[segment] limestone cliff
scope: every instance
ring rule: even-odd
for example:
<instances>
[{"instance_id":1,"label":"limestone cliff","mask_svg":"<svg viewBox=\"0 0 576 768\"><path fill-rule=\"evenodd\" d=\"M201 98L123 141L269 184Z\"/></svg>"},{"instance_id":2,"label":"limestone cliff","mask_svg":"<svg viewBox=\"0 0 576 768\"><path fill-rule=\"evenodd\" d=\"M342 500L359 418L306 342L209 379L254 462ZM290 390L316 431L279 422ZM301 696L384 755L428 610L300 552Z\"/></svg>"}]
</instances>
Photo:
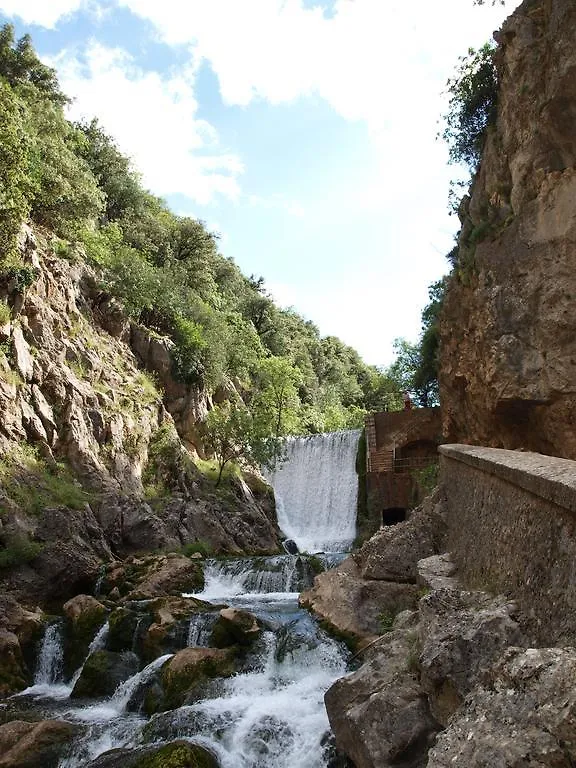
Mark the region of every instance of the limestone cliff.
<instances>
[{"instance_id":1,"label":"limestone cliff","mask_svg":"<svg viewBox=\"0 0 576 768\"><path fill-rule=\"evenodd\" d=\"M25 287L14 280L0 288L0 296L11 315L0 329L0 588L25 601L31 597L34 604L67 598L82 590L91 591L101 562L136 551L175 549L199 539L215 552L266 552L278 548L278 532L274 521L272 496L261 481L254 477L253 490L241 479L218 492L196 467L186 447L201 449L196 430L210 403L207 394L178 383L171 375L170 342L128 322L120 307L101 290L97 275L80 260L70 261L57 257L43 233L24 228L20 247L33 282Z\"/></svg>"},{"instance_id":2,"label":"limestone cliff","mask_svg":"<svg viewBox=\"0 0 576 768\"><path fill-rule=\"evenodd\" d=\"M499 45L497 59L500 78L497 123L488 136L480 168L469 200L463 201L460 252L467 257L451 280L441 322L440 386L444 433L449 441L533 450L576 459L576 321L573 310L576 293L575 252L576 248L576 3L571 0L525 0L496 36Z\"/></svg>"}]
</instances>

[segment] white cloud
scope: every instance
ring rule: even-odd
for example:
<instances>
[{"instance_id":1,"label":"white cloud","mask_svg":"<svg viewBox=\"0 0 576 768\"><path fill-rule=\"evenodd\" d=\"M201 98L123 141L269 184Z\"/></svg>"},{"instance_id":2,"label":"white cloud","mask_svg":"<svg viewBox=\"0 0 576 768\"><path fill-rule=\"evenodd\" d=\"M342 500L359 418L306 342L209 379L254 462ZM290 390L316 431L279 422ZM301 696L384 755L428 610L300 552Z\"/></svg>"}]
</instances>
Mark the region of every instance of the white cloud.
<instances>
[{"instance_id":1,"label":"white cloud","mask_svg":"<svg viewBox=\"0 0 576 768\"><path fill-rule=\"evenodd\" d=\"M158 73L139 69L125 50L106 48L93 40L81 55L76 51L65 50L50 62L57 70L63 91L75 99L69 113L72 119L97 117L108 133L114 136L122 150L130 155L148 187L160 195L183 194L200 204L208 203L217 195L235 199L239 193L238 176L243 172L242 163L234 154L221 151L216 132L210 124L196 117L197 104L194 94L194 70L172 77L161 77Z\"/></svg>"},{"instance_id":2,"label":"white cloud","mask_svg":"<svg viewBox=\"0 0 576 768\"><path fill-rule=\"evenodd\" d=\"M78 10L82 5L84 0L0 0L0 11L9 17L17 17L27 24L33 24L49 28L53 28L60 19Z\"/></svg>"}]
</instances>

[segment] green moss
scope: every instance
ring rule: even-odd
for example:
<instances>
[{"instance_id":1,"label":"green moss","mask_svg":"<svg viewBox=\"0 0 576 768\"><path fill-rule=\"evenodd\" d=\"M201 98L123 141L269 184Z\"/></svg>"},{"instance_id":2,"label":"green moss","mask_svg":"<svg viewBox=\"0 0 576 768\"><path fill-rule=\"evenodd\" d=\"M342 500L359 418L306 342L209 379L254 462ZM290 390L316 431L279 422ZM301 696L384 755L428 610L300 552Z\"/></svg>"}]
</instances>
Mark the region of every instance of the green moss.
<instances>
[{"instance_id":1,"label":"green moss","mask_svg":"<svg viewBox=\"0 0 576 768\"><path fill-rule=\"evenodd\" d=\"M89 647L97 632L105 621L107 611L104 606L100 605L90 610L83 611L76 621L67 620L66 625L66 650L65 654L66 662L66 672L70 674L79 667L86 656Z\"/></svg>"},{"instance_id":2,"label":"green moss","mask_svg":"<svg viewBox=\"0 0 576 768\"><path fill-rule=\"evenodd\" d=\"M109 631L107 643L109 650L116 651L130 650L133 644L134 634L140 617L133 611L127 608L121 607L114 610L109 617Z\"/></svg>"},{"instance_id":3,"label":"green moss","mask_svg":"<svg viewBox=\"0 0 576 768\"><path fill-rule=\"evenodd\" d=\"M133 764L133 768L218 768L218 764L215 758L202 747L184 742L176 742L162 747L153 753L145 756Z\"/></svg>"},{"instance_id":4,"label":"green moss","mask_svg":"<svg viewBox=\"0 0 576 768\"><path fill-rule=\"evenodd\" d=\"M212 549L211 545L204 541L200 539L192 542L189 542L182 547L182 553L187 556L191 556L192 554L199 553L205 557L209 557L212 553Z\"/></svg>"},{"instance_id":5,"label":"green moss","mask_svg":"<svg viewBox=\"0 0 576 768\"><path fill-rule=\"evenodd\" d=\"M32 561L40 554L43 549L43 545L37 542L31 541L23 537L19 537L11 541L4 549L0 550L0 570L17 566Z\"/></svg>"},{"instance_id":6,"label":"green moss","mask_svg":"<svg viewBox=\"0 0 576 768\"><path fill-rule=\"evenodd\" d=\"M164 711L175 709L189 702L203 683L210 679L221 677L228 677L234 674L236 670L233 651L217 658L211 657L200 659L180 669L177 674L172 672L170 662L163 668L162 677L162 683L164 694L159 705L159 710Z\"/></svg>"}]
</instances>

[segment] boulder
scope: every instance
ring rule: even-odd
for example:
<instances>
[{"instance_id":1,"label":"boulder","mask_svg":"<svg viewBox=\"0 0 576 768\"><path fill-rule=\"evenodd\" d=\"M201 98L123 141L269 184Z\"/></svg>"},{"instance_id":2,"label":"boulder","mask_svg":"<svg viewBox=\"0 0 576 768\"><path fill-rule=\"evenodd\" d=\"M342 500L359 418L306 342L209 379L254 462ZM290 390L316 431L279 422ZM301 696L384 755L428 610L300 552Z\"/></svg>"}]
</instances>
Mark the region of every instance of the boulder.
<instances>
[{"instance_id":1,"label":"boulder","mask_svg":"<svg viewBox=\"0 0 576 768\"><path fill-rule=\"evenodd\" d=\"M572 768L576 763L576 651L572 648L551 648L531 649L509 648L490 671L483 683L472 690L461 707L452 718L430 753L428 768L453 768L458 765L473 768L523 768L527 766L557 768Z\"/></svg>"},{"instance_id":2,"label":"boulder","mask_svg":"<svg viewBox=\"0 0 576 768\"><path fill-rule=\"evenodd\" d=\"M225 648L231 646L239 646L245 648L251 646L261 635L262 629L255 616L244 610L233 608L226 608L221 610L212 630L210 644L218 648Z\"/></svg>"},{"instance_id":3,"label":"boulder","mask_svg":"<svg viewBox=\"0 0 576 768\"><path fill-rule=\"evenodd\" d=\"M31 676L25 664L18 638L15 634L5 629L0 629L0 697L8 696L21 690L29 685L31 680Z\"/></svg>"},{"instance_id":4,"label":"boulder","mask_svg":"<svg viewBox=\"0 0 576 768\"><path fill-rule=\"evenodd\" d=\"M177 708L193 701L201 685L209 679L219 677L228 677L236 671L233 652L229 650L196 647L183 649L174 655L165 665L162 670L162 684L163 692L162 699L155 706L149 701L147 710L150 715L154 711L163 711Z\"/></svg>"},{"instance_id":5,"label":"boulder","mask_svg":"<svg viewBox=\"0 0 576 768\"><path fill-rule=\"evenodd\" d=\"M414 511L409 519L394 525L383 527L365 543L354 557L361 571L363 578L410 583L415 583L417 579L417 564L419 560L434 555L440 548L444 538L446 526L441 513L442 508L437 492L429 497Z\"/></svg>"},{"instance_id":6,"label":"boulder","mask_svg":"<svg viewBox=\"0 0 576 768\"><path fill-rule=\"evenodd\" d=\"M365 644L371 641L381 634L381 615L394 616L401 611L415 608L420 594L417 585L387 582L364 579L357 564L349 557L338 566L317 576L312 589L302 594L300 598L300 605L313 611L323 621L326 628L353 644L359 642Z\"/></svg>"},{"instance_id":7,"label":"boulder","mask_svg":"<svg viewBox=\"0 0 576 768\"><path fill-rule=\"evenodd\" d=\"M438 589L422 598L419 605L421 650L420 660L421 683L429 697L431 710L436 719L444 725L459 707L467 694L508 646L522 644L522 634L516 619L516 606L501 596L495 597L483 592L469 592L450 589Z\"/></svg>"},{"instance_id":8,"label":"boulder","mask_svg":"<svg viewBox=\"0 0 576 768\"><path fill-rule=\"evenodd\" d=\"M130 651L124 651L119 653L105 650L100 650L91 654L85 662L80 675L71 693L71 698L96 697L111 696L119 685L137 672L139 665L138 657Z\"/></svg>"},{"instance_id":9,"label":"boulder","mask_svg":"<svg viewBox=\"0 0 576 768\"><path fill-rule=\"evenodd\" d=\"M219 768L218 762L212 753L205 748L186 741L176 741L160 747L133 749L116 749L105 753L88 764L85 768Z\"/></svg>"},{"instance_id":10,"label":"boulder","mask_svg":"<svg viewBox=\"0 0 576 768\"><path fill-rule=\"evenodd\" d=\"M150 599L167 595L180 595L184 592L195 592L202 589L204 582L202 565L184 556L179 556L174 558L161 557L154 561L144 575L134 590L127 595L127 599L134 600Z\"/></svg>"},{"instance_id":11,"label":"boulder","mask_svg":"<svg viewBox=\"0 0 576 768\"><path fill-rule=\"evenodd\" d=\"M60 720L45 720L37 723L32 723L20 721L13 721L0 726L0 768L55 768L59 763L60 757L64 749L78 730L78 726Z\"/></svg>"},{"instance_id":12,"label":"boulder","mask_svg":"<svg viewBox=\"0 0 576 768\"><path fill-rule=\"evenodd\" d=\"M325 695L325 704L338 749L346 754L357 768L385 768L389 767L415 768L426 765L427 750L440 728L430 712L428 704L419 684L417 667L414 663L416 635L414 630L389 632L371 651L372 658L353 674L336 681Z\"/></svg>"},{"instance_id":13,"label":"boulder","mask_svg":"<svg viewBox=\"0 0 576 768\"><path fill-rule=\"evenodd\" d=\"M116 652L127 650L131 650L137 645L138 641L137 630L145 631L146 627L141 626L146 618L147 625L151 624L151 619L143 614L140 614L133 610L125 607L120 607L113 610L110 615L108 620L109 624L109 632L107 642L107 646L109 650Z\"/></svg>"},{"instance_id":14,"label":"boulder","mask_svg":"<svg viewBox=\"0 0 576 768\"><path fill-rule=\"evenodd\" d=\"M68 671L75 670L86 656L90 644L99 629L105 621L107 610L100 602L90 595L78 595L64 604L63 611L67 619L66 632L66 667Z\"/></svg>"}]
</instances>

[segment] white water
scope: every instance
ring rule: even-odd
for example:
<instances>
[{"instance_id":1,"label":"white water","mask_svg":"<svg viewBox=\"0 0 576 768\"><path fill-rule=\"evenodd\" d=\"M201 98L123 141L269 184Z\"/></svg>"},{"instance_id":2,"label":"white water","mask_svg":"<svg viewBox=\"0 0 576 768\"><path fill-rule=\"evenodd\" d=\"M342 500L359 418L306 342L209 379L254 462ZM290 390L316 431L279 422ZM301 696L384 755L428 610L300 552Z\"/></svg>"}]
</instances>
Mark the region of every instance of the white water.
<instances>
[{"instance_id":1,"label":"white water","mask_svg":"<svg viewBox=\"0 0 576 768\"><path fill-rule=\"evenodd\" d=\"M356 513L358 478L355 467L360 430L328 433L304 437L289 438L286 443L288 459L267 476L275 491L277 515L280 528L287 537L294 540L301 552L343 552L349 550L356 535Z\"/></svg>"}]
</instances>

